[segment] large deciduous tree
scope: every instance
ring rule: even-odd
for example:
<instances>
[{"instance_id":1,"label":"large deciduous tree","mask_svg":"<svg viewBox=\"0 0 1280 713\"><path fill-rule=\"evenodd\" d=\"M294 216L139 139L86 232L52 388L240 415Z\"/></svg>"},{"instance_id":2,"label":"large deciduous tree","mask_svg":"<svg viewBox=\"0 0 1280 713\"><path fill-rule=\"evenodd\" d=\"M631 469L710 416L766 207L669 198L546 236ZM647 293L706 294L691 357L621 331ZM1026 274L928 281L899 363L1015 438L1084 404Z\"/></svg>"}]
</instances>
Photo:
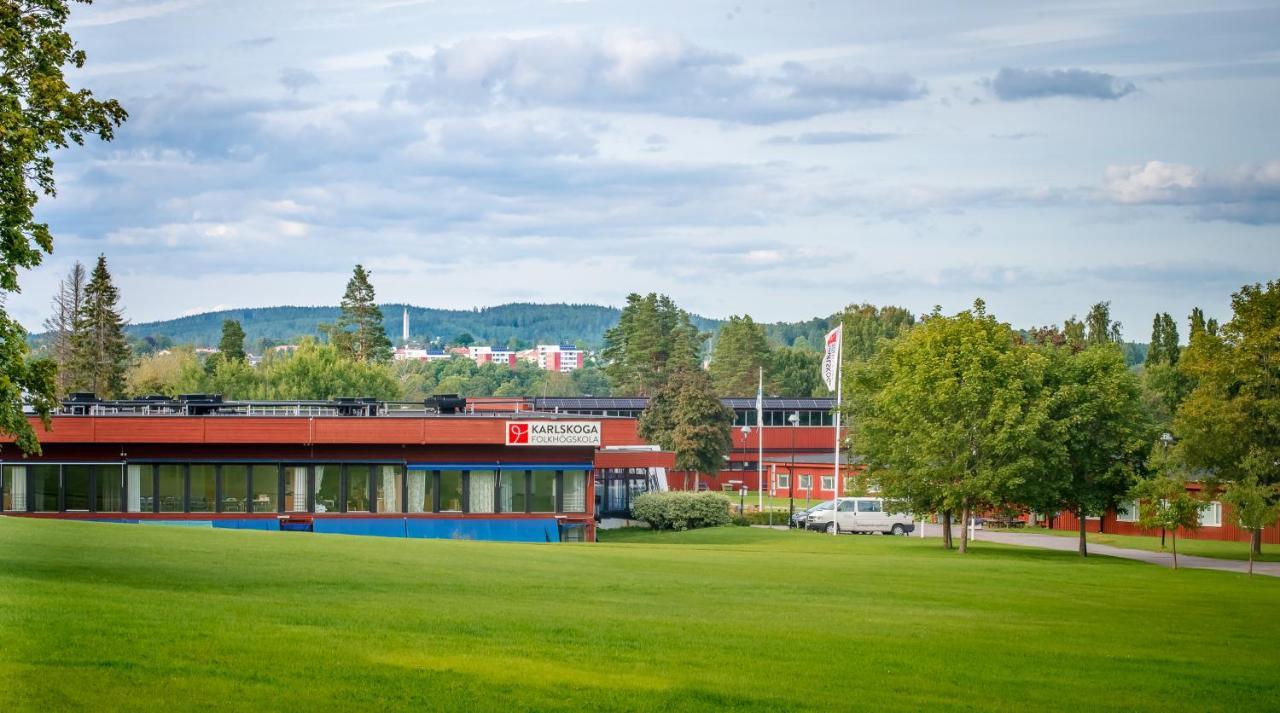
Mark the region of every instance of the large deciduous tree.
<instances>
[{"instance_id":1,"label":"large deciduous tree","mask_svg":"<svg viewBox=\"0 0 1280 713\"><path fill-rule=\"evenodd\" d=\"M1143 460L1152 434L1142 407L1138 378L1127 368L1121 348L1113 343L1092 344L1078 353L1062 348L1049 348L1042 352L1049 360L1045 383L1055 425L1055 439L1062 445L1060 466L1043 472L1042 477L1026 482L1022 503L1042 511L1070 510L1079 522L1079 555L1087 556L1085 525L1087 517L1101 515L1117 504L1130 488Z\"/></svg>"},{"instance_id":2,"label":"large deciduous tree","mask_svg":"<svg viewBox=\"0 0 1280 713\"><path fill-rule=\"evenodd\" d=\"M1188 463L1211 474L1216 480L1231 482L1255 475L1264 486L1280 483L1280 420L1280 281L1243 286L1232 298L1233 318L1215 332L1206 325L1202 328L1193 326L1192 341L1180 360L1180 368L1195 382L1195 387L1179 407L1174 424ZM1268 465L1248 474L1244 465L1250 459ZM1252 546L1255 553L1261 553L1260 531L1254 531Z\"/></svg>"},{"instance_id":3,"label":"large deciduous tree","mask_svg":"<svg viewBox=\"0 0 1280 713\"><path fill-rule=\"evenodd\" d=\"M967 520L979 507L1012 503L1026 481L1061 463L1061 446L1053 442L1053 422L1043 390L1047 358L1037 351L1021 347L1013 330L987 313L980 299L972 309L947 318L936 311L894 342L872 362L855 367L849 407L853 450L868 463L868 477L885 497L917 512L941 511L947 533L953 513ZM967 550L967 529L962 529L961 551ZM949 535L943 545L950 547Z\"/></svg>"},{"instance_id":4,"label":"large deciduous tree","mask_svg":"<svg viewBox=\"0 0 1280 713\"><path fill-rule=\"evenodd\" d=\"M124 322L118 306L119 294L108 269L105 256L100 255L85 288L83 306L76 322L72 342L71 367L75 377L70 386L75 390L90 391L104 398L118 397L125 392L125 376L132 354L123 332Z\"/></svg>"},{"instance_id":5,"label":"large deciduous tree","mask_svg":"<svg viewBox=\"0 0 1280 713\"><path fill-rule=\"evenodd\" d=\"M55 195L54 153L93 135L108 141L127 114L115 100L98 101L88 89L72 89L64 75L64 67L82 68L87 58L65 30L71 4L68 0L0 1L0 158L0 344L0 431L13 435L20 450L39 453L39 445L23 407L29 406L46 421L55 403L54 363L29 358L25 330L4 311L4 294L19 291L18 271L36 266L53 248L53 236L47 224L36 220L35 211L40 195Z\"/></svg>"},{"instance_id":6,"label":"large deciduous tree","mask_svg":"<svg viewBox=\"0 0 1280 713\"><path fill-rule=\"evenodd\" d=\"M769 366L770 348L764 328L748 315L741 316L733 315L721 326L712 351L709 374L716 392L725 396L746 396L756 393L760 370Z\"/></svg>"},{"instance_id":7,"label":"large deciduous tree","mask_svg":"<svg viewBox=\"0 0 1280 713\"><path fill-rule=\"evenodd\" d=\"M370 280L370 273L357 263L347 286L341 305L341 314L333 326L326 329L331 343L343 357L362 363L385 363L391 361L392 345L386 333L382 313L375 300L375 292Z\"/></svg>"}]
</instances>

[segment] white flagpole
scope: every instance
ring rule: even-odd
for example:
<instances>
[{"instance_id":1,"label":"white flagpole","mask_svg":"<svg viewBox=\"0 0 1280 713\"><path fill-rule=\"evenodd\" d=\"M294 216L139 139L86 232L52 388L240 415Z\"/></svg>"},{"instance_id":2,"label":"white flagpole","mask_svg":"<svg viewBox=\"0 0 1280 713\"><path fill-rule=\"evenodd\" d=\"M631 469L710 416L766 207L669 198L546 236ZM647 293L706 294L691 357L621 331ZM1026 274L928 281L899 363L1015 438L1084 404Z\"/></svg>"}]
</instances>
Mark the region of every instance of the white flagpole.
<instances>
[{"instance_id":1,"label":"white flagpole","mask_svg":"<svg viewBox=\"0 0 1280 713\"><path fill-rule=\"evenodd\" d=\"M760 366L759 375L759 382L757 400L757 426L758 456L757 464L758 470L758 510L763 511L763 433L764 435L762 414L763 408L763 368Z\"/></svg>"},{"instance_id":2,"label":"white flagpole","mask_svg":"<svg viewBox=\"0 0 1280 713\"><path fill-rule=\"evenodd\" d=\"M842 387L842 338L835 360L836 382L836 407L834 421L834 431L835 437L833 475L833 522L838 522L838 499L840 495L840 434ZM833 535L838 535L838 525L832 528Z\"/></svg>"}]
</instances>

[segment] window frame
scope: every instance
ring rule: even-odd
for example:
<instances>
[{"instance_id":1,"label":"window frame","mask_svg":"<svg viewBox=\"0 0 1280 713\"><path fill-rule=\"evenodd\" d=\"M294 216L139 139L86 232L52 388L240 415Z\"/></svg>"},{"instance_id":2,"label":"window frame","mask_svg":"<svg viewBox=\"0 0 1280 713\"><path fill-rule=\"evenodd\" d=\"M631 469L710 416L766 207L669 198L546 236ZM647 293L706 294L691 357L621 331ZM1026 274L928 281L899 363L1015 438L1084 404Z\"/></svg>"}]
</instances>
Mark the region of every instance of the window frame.
<instances>
[{"instance_id":1,"label":"window frame","mask_svg":"<svg viewBox=\"0 0 1280 713\"><path fill-rule=\"evenodd\" d=\"M1223 525L1223 515L1221 502L1216 500L1208 502L1199 512L1199 519L1200 527L1210 527L1221 528ZM1214 521L1210 522L1205 522L1205 511L1207 510L1214 515Z\"/></svg>"}]
</instances>

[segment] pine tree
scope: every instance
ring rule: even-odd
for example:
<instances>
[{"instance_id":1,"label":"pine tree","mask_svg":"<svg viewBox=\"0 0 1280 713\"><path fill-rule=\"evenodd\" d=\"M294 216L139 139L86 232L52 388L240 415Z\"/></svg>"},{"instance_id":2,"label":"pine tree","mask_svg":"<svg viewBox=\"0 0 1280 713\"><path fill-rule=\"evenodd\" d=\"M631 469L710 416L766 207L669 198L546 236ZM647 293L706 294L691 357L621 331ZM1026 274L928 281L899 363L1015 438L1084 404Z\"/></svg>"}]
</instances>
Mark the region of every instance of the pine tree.
<instances>
[{"instance_id":1,"label":"pine tree","mask_svg":"<svg viewBox=\"0 0 1280 713\"><path fill-rule=\"evenodd\" d=\"M245 361L247 357L244 347L245 333L238 321L228 319L223 322L222 335L219 345L219 353L224 361Z\"/></svg>"},{"instance_id":2,"label":"pine tree","mask_svg":"<svg viewBox=\"0 0 1280 713\"><path fill-rule=\"evenodd\" d=\"M770 348L763 327L753 321L749 314L742 317L734 315L721 327L712 352L709 374L716 392L725 396L746 396L755 394L760 369L770 365Z\"/></svg>"},{"instance_id":3,"label":"pine tree","mask_svg":"<svg viewBox=\"0 0 1280 713\"><path fill-rule=\"evenodd\" d=\"M80 262L76 261L69 273L59 282L59 288L52 301L54 313L43 322L46 332L52 336L50 352L57 367L56 384L57 396L64 396L68 391L68 385L75 380L71 362L73 349L72 337L76 322L83 308L86 277L86 270Z\"/></svg>"},{"instance_id":4,"label":"pine tree","mask_svg":"<svg viewBox=\"0 0 1280 713\"><path fill-rule=\"evenodd\" d=\"M688 313L681 309L667 296L654 293L644 296L632 293L628 298L617 325L606 332L602 356L605 362L604 372L609 379L614 393L623 395L650 396L657 392L677 368L700 367L700 355L707 336L697 329Z\"/></svg>"},{"instance_id":5,"label":"pine tree","mask_svg":"<svg viewBox=\"0 0 1280 713\"><path fill-rule=\"evenodd\" d=\"M343 357L362 363L385 363L391 360L392 346L386 333L382 313L375 301L375 291L369 279L370 273L357 263L347 286L341 305L341 315L329 331L330 340Z\"/></svg>"},{"instance_id":6,"label":"pine tree","mask_svg":"<svg viewBox=\"0 0 1280 713\"><path fill-rule=\"evenodd\" d=\"M118 309L118 291L112 282L105 257L100 255L84 291L84 302L72 336L72 352L71 361L73 376L68 386L72 390L90 391L102 397L109 398L123 394L125 387L125 374L131 355L130 349L123 333L124 321Z\"/></svg>"}]
</instances>

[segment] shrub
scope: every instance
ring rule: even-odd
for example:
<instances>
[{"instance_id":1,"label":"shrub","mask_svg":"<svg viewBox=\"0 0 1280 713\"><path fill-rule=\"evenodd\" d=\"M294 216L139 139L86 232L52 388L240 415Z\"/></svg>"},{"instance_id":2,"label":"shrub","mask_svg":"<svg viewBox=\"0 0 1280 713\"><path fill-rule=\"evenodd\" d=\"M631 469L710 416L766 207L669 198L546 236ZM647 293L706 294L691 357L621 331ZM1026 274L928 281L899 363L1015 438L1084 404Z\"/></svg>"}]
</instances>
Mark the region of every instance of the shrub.
<instances>
[{"instance_id":1,"label":"shrub","mask_svg":"<svg viewBox=\"0 0 1280 713\"><path fill-rule=\"evenodd\" d=\"M632 517L647 523L655 530L667 529L684 530L725 525L730 523L730 499L721 494L712 492L698 493L682 491L644 493L632 501Z\"/></svg>"}]
</instances>

